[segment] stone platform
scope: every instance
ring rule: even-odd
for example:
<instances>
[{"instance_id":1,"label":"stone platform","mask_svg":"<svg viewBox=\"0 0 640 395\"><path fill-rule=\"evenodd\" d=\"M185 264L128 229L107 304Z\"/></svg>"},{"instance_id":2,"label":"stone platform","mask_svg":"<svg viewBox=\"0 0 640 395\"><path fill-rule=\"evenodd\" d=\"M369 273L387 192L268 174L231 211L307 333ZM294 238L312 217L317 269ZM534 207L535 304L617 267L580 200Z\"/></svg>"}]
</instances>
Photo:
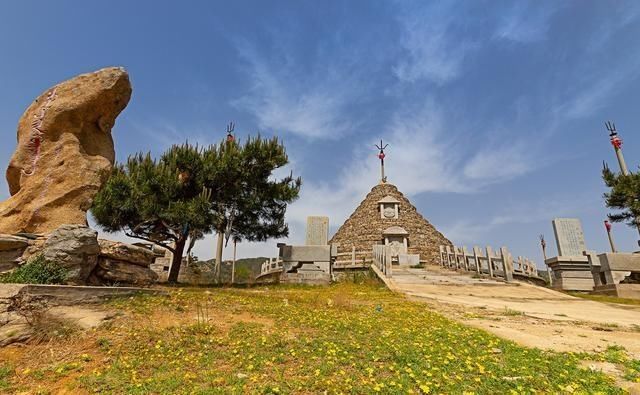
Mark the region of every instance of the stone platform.
<instances>
[{"instance_id":1,"label":"stone platform","mask_svg":"<svg viewBox=\"0 0 640 395\"><path fill-rule=\"evenodd\" d=\"M609 284L595 287L593 294L598 294L611 296L615 296L620 298L629 299L636 299L640 300L640 284Z\"/></svg>"},{"instance_id":2,"label":"stone platform","mask_svg":"<svg viewBox=\"0 0 640 395\"><path fill-rule=\"evenodd\" d=\"M571 291L592 291L595 285L587 256L557 256L559 257L548 258L545 262L553 272L553 288L558 290Z\"/></svg>"}]
</instances>

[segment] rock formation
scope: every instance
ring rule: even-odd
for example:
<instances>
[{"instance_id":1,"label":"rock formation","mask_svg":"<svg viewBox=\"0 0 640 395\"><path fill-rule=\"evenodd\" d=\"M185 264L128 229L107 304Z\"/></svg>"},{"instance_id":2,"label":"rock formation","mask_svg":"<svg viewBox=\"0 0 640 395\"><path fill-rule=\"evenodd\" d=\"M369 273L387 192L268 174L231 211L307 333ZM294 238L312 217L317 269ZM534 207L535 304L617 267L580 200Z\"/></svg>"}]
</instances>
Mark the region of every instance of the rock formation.
<instances>
[{"instance_id":1,"label":"rock formation","mask_svg":"<svg viewBox=\"0 0 640 395\"><path fill-rule=\"evenodd\" d=\"M123 243L106 240L99 240L100 250L100 254L97 266L89 282L99 284L111 284L115 283L133 285L148 285L154 283L159 277L150 267L155 258L155 254L149 249Z\"/></svg>"},{"instance_id":2,"label":"rock formation","mask_svg":"<svg viewBox=\"0 0 640 395\"><path fill-rule=\"evenodd\" d=\"M100 247L97 240L97 232L87 227L79 225L64 225L51 233L45 242L42 250L42 254L46 260L57 263L68 270L66 282L72 285L83 285L97 264Z\"/></svg>"},{"instance_id":3,"label":"rock formation","mask_svg":"<svg viewBox=\"0 0 640 395\"><path fill-rule=\"evenodd\" d=\"M31 257L41 254L45 259L57 263L68 270L66 283L70 285L151 285L158 279L158 275L150 268L157 256L152 250L120 242L98 239L96 231L88 227L79 225L64 225L45 236L27 235L30 237L4 235L0 233L0 274L14 270L28 261Z\"/></svg>"},{"instance_id":4,"label":"rock formation","mask_svg":"<svg viewBox=\"0 0 640 395\"><path fill-rule=\"evenodd\" d=\"M339 253L352 252L352 247L356 247L357 259L370 258L374 244L382 244L384 240L383 232L387 229L394 228L401 228L408 232L408 254L420 254L420 259L433 263L437 263L439 258L439 245L451 245L450 241L422 216L405 196L393 185L385 182L375 186L353 213L338 230L329 243L337 243ZM380 202L389 199L398 202L399 214L392 213L389 218L381 216L380 207Z\"/></svg>"},{"instance_id":5,"label":"rock formation","mask_svg":"<svg viewBox=\"0 0 640 395\"><path fill-rule=\"evenodd\" d=\"M14 269L18 267L21 257L29 245L29 240L22 237L0 234L0 273Z\"/></svg>"},{"instance_id":6,"label":"rock formation","mask_svg":"<svg viewBox=\"0 0 640 395\"><path fill-rule=\"evenodd\" d=\"M118 115L127 105L131 94L131 87L127 72L121 68L107 68L95 72L78 76L48 89L30 105L19 121L17 134L18 144L9 164L6 174L11 197L0 204L0 233L13 234L22 232L39 233L48 233L64 224L87 225L86 212L90 207L93 198L103 183L114 162L115 156L111 130Z\"/></svg>"}]
</instances>

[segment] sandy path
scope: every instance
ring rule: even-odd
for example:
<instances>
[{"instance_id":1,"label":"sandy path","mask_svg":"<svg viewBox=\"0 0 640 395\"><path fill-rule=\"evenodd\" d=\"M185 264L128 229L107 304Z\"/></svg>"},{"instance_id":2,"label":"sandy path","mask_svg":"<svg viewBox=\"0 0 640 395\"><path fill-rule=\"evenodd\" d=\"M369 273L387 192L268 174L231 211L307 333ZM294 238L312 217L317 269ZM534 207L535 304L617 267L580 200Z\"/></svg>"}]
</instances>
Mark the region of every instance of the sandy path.
<instances>
[{"instance_id":1,"label":"sandy path","mask_svg":"<svg viewBox=\"0 0 640 395\"><path fill-rule=\"evenodd\" d=\"M559 351L601 351L612 345L621 345L635 358L640 358L640 307L596 302L578 298L544 288L524 283L508 284L494 280L475 278L468 275L442 269L438 267L429 267L425 269L395 269L389 285L413 299L429 303L442 312L469 325L483 329L526 346Z\"/></svg>"}]
</instances>

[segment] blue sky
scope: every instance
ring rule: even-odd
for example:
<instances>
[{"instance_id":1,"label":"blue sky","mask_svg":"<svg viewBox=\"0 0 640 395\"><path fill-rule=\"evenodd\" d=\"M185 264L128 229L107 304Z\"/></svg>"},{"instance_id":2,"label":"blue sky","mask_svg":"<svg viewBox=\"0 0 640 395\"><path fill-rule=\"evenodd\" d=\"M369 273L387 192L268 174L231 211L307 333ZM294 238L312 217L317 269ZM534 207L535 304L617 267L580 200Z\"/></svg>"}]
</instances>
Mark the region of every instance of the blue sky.
<instances>
[{"instance_id":1,"label":"blue sky","mask_svg":"<svg viewBox=\"0 0 640 395\"><path fill-rule=\"evenodd\" d=\"M457 244L507 246L516 254L542 261L537 236L544 232L554 253L552 217L577 217L582 220L588 248L604 251L608 246L602 221L608 211L603 205L602 160L618 168L602 122L614 119L624 140L624 151L630 168L637 169L640 161L640 76L640 3L633 1L467 1L463 2L389 1L184 1L34 2L0 2L0 163L6 164L15 146L15 131L19 117L34 98L50 86L78 74L113 65L123 66L129 71L134 89L132 99L113 129L118 161L137 151L159 152L185 140L207 144L222 139L227 122L234 120L239 137L249 134L277 135L285 141L291 160L290 170L304 179L301 197L287 212L292 232L289 242L303 242L306 215L329 215L333 233L377 182L379 172L374 143L383 137L388 143L387 170L389 181L410 197L421 213ZM614 236L620 249L635 250L638 233L623 225L614 225ZM276 240L268 243L239 245L239 256L274 255ZM215 245L210 237L196 245L196 254L202 258L212 257ZM0 181L0 200L9 196L5 180Z\"/></svg>"}]
</instances>

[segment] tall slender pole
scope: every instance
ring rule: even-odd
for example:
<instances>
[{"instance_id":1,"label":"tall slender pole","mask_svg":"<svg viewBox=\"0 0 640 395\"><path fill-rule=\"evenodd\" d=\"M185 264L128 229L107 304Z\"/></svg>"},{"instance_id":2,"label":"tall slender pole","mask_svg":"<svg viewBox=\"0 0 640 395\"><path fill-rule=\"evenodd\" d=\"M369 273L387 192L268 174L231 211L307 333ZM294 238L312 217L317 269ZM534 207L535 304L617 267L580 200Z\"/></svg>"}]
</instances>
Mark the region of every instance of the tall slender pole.
<instances>
[{"instance_id":1,"label":"tall slender pole","mask_svg":"<svg viewBox=\"0 0 640 395\"><path fill-rule=\"evenodd\" d=\"M615 125L616 124L609 121L604 124L610 133L609 135L611 144L614 148L621 172L624 175L630 175L622 152L622 139L618 135Z\"/></svg>"},{"instance_id":2,"label":"tall slender pole","mask_svg":"<svg viewBox=\"0 0 640 395\"><path fill-rule=\"evenodd\" d=\"M224 233L218 230L217 235L216 258L216 263L214 277L215 275L215 283L219 283L221 279L221 269L223 252L224 244Z\"/></svg>"},{"instance_id":3,"label":"tall slender pole","mask_svg":"<svg viewBox=\"0 0 640 395\"><path fill-rule=\"evenodd\" d=\"M613 239L611 231L612 230L612 226L610 222L607 220L605 220L604 223L605 227L607 232L608 238L612 252L615 253L617 252Z\"/></svg>"},{"instance_id":4,"label":"tall slender pole","mask_svg":"<svg viewBox=\"0 0 640 395\"><path fill-rule=\"evenodd\" d=\"M608 121L605 124L606 128L610 133L609 135L611 144L614 148L619 165L621 173L626 176L630 174L623 156L622 147L623 141L618 135L615 124L615 123ZM640 233L640 220L637 218L635 218L635 222L639 233ZM638 241L639 246L640 245L640 241Z\"/></svg>"},{"instance_id":5,"label":"tall slender pole","mask_svg":"<svg viewBox=\"0 0 640 395\"><path fill-rule=\"evenodd\" d=\"M381 183L386 183L386 178L384 170L384 162L385 156L386 156L384 151L388 146L388 144L384 145L383 144L383 140L381 140L379 145L375 145L376 147L379 151L378 158L380 159L381 165Z\"/></svg>"},{"instance_id":6,"label":"tall slender pole","mask_svg":"<svg viewBox=\"0 0 640 395\"><path fill-rule=\"evenodd\" d=\"M547 265L546 242L544 237L545 236L541 234L539 237L542 249L543 257L545 264L547 268L547 273L550 287L551 286L553 285L552 275L552 271L548 264Z\"/></svg>"},{"instance_id":7,"label":"tall slender pole","mask_svg":"<svg viewBox=\"0 0 640 395\"><path fill-rule=\"evenodd\" d=\"M233 254L232 268L231 277L231 284L233 285L235 282L235 268L236 258L237 244L237 240L234 239Z\"/></svg>"}]
</instances>

